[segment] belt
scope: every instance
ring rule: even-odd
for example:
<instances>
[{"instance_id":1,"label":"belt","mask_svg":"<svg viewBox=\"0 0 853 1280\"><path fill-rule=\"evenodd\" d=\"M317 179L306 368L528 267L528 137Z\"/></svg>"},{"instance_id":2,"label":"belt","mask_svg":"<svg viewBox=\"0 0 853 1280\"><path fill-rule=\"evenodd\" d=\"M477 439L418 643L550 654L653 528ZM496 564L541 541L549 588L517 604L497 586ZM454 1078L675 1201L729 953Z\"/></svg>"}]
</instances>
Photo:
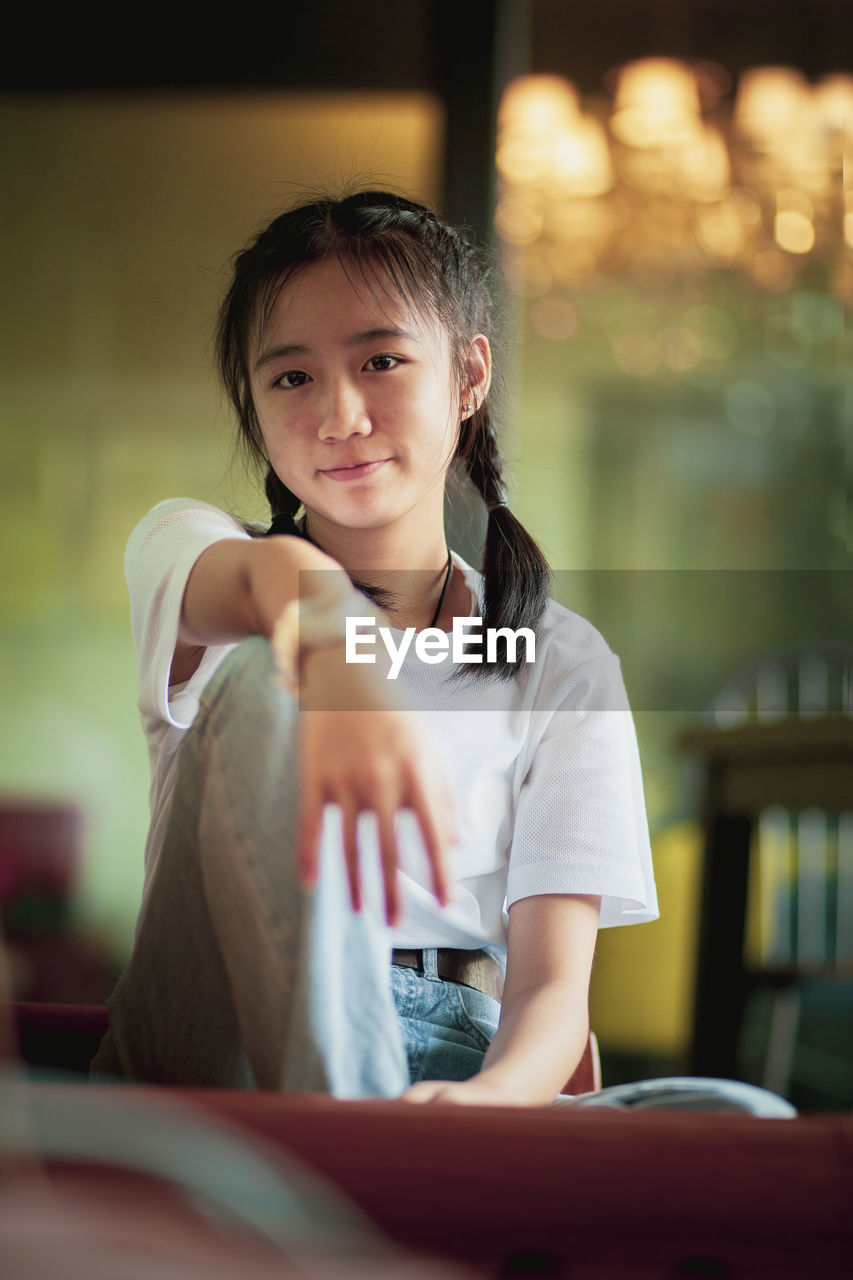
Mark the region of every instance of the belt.
<instances>
[{"instance_id":1,"label":"belt","mask_svg":"<svg viewBox=\"0 0 853 1280\"><path fill-rule=\"evenodd\" d=\"M440 978L473 988L501 1002L503 992L503 974L497 961L485 951L445 948L437 948L437 970ZM423 952L419 949L393 949L392 954L392 964L423 971Z\"/></svg>"}]
</instances>

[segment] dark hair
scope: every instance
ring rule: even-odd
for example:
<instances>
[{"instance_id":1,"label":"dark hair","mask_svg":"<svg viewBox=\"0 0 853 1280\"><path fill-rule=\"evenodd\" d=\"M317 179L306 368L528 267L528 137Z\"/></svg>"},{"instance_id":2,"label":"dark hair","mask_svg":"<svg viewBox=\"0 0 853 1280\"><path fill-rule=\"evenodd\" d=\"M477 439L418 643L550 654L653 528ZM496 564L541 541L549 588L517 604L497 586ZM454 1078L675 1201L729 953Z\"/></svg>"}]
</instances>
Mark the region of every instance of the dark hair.
<instances>
[{"instance_id":1,"label":"dark hair","mask_svg":"<svg viewBox=\"0 0 853 1280\"><path fill-rule=\"evenodd\" d=\"M273 519L270 533L301 533L294 521L301 501L285 487L269 463L251 392L249 354L252 337L267 320L282 287L305 267L335 255L348 270L353 268L367 280L387 279L416 313L429 315L443 326L449 338L452 364L461 391L467 383L469 342L476 333L492 336L489 272L480 254L463 236L428 209L395 193L365 190L338 199L322 198L283 212L235 258L233 281L220 310L217 334L217 365L237 414L242 441L253 463L261 469ZM456 454L489 511L482 570L484 578L483 628L536 628L547 604L550 584L549 568L539 547L509 510L496 433L487 399L461 423ZM510 678L522 664L521 656L511 665L501 649L499 660L494 666L474 665L467 671Z\"/></svg>"}]
</instances>

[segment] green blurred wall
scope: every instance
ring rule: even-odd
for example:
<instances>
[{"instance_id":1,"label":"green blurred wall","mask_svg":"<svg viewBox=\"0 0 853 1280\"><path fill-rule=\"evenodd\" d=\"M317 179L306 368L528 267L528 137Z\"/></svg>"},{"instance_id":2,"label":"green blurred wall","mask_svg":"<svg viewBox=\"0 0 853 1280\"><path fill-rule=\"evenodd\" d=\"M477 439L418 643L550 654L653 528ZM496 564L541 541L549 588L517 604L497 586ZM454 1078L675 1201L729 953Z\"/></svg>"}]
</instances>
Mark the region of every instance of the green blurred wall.
<instances>
[{"instance_id":1,"label":"green blurred wall","mask_svg":"<svg viewBox=\"0 0 853 1280\"><path fill-rule=\"evenodd\" d=\"M158 499L183 494L211 500L253 517L263 511L232 455L231 427L212 372L211 327L231 256L265 221L302 191L367 177L436 200L440 181L442 112L435 100L422 95L20 96L0 98L0 129L5 195L0 213L0 250L3 262L2 401L0 405L3 571L0 634L0 792L75 799L88 820L84 868L75 905L78 919L126 954L139 900L147 816L148 763L136 711L135 669L123 573L123 548L133 523Z\"/></svg>"}]
</instances>

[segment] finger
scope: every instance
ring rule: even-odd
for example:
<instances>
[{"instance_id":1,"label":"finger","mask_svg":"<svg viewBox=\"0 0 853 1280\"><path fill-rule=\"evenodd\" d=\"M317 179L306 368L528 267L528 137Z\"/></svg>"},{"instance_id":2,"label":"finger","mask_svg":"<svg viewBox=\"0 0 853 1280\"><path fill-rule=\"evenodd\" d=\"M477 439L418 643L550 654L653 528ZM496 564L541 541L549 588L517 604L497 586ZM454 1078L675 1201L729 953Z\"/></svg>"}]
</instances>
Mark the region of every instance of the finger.
<instances>
[{"instance_id":1,"label":"finger","mask_svg":"<svg viewBox=\"0 0 853 1280\"><path fill-rule=\"evenodd\" d=\"M391 926L397 925L400 917L400 899L397 875L398 857L396 835L391 812L377 814L379 831L380 856L382 868L387 922Z\"/></svg>"},{"instance_id":2,"label":"finger","mask_svg":"<svg viewBox=\"0 0 853 1280\"><path fill-rule=\"evenodd\" d=\"M440 1095L444 1088L443 1082L429 1081L421 1081L410 1087L402 1096L406 1101L422 1105L433 1101Z\"/></svg>"},{"instance_id":3,"label":"finger","mask_svg":"<svg viewBox=\"0 0 853 1280\"><path fill-rule=\"evenodd\" d=\"M318 853L324 806L321 795L318 793L312 796L303 796L299 812L297 827L297 872L300 882L308 889L316 886L318 874Z\"/></svg>"},{"instance_id":4,"label":"finger","mask_svg":"<svg viewBox=\"0 0 853 1280\"><path fill-rule=\"evenodd\" d=\"M447 905L449 898L449 880L447 868L447 847L455 837L446 819L442 821L442 831L433 816L433 804L417 779L413 779L411 808L418 818L428 859L431 867L435 896L441 905Z\"/></svg>"},{"instance_id":5,"label":"finger","mask_svg":"<svg viewBox=\"0 0 853 1280\"><path fill-rule=\"evenodd\" d=\"M355 912L359 912L362 907L358 838L358 809L353 805L348 805L342 812L343 828L344 854L346 870L349 885L352 907Z\"/></svg>"}]
</instances>

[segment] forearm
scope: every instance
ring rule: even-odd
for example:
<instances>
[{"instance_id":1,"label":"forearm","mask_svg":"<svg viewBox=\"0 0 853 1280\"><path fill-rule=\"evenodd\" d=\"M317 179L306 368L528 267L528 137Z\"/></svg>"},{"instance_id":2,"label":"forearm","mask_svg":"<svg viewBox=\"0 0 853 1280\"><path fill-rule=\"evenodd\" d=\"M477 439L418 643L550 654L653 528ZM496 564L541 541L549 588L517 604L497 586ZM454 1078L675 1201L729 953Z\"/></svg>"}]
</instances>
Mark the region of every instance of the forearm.
<instances>
[{"instance_id":1,"label":"forearm","mask_svg":"<svg viewBox=\"0 0 853 1280\"><path fill-rule=\"evenodd\" d=\"M510 908L506 981L500 1025L477 1078L481 1088L498 1094L503 1102L535 1104L549 1102L562 1090L581 1060L589 1034L589 985L600 911L600 897L593 895L542 895L520 900Z\"/></svg>"},{"instance_id":2,"label":"forearm","mask_svg":"<svg viewBox=\"0 0 853 1280\"><path fill-rule=\"evenodd\" d=\"M316 547L300 538L280 536L247 540L226 540L216 543L203 552L190 573L182 606L180 644L201 645L233 643L255 634L269 636L284 607L300 593L315 593L320 589L339 590L342 596L352 587L342 567ZM300 583L300 573L313 571Z\"/></svg>"},{"instance_id":3,"label":"forearm","mask_svg":"<svg viewBox=\"0 0 853 1280\"><path fill-rule=\"evenodd\" d=\"M517 992L509 1006L505 1001L499 1028L485 1057L479 1076L480 1083L494 1090L506 1102L531 1105L550 1102L565 1086L581 1059L589 1036L589 1021L586 1001L578 998L577 988L567 983L550 983L525 992Z\"/></svg>"}]
</instances>

